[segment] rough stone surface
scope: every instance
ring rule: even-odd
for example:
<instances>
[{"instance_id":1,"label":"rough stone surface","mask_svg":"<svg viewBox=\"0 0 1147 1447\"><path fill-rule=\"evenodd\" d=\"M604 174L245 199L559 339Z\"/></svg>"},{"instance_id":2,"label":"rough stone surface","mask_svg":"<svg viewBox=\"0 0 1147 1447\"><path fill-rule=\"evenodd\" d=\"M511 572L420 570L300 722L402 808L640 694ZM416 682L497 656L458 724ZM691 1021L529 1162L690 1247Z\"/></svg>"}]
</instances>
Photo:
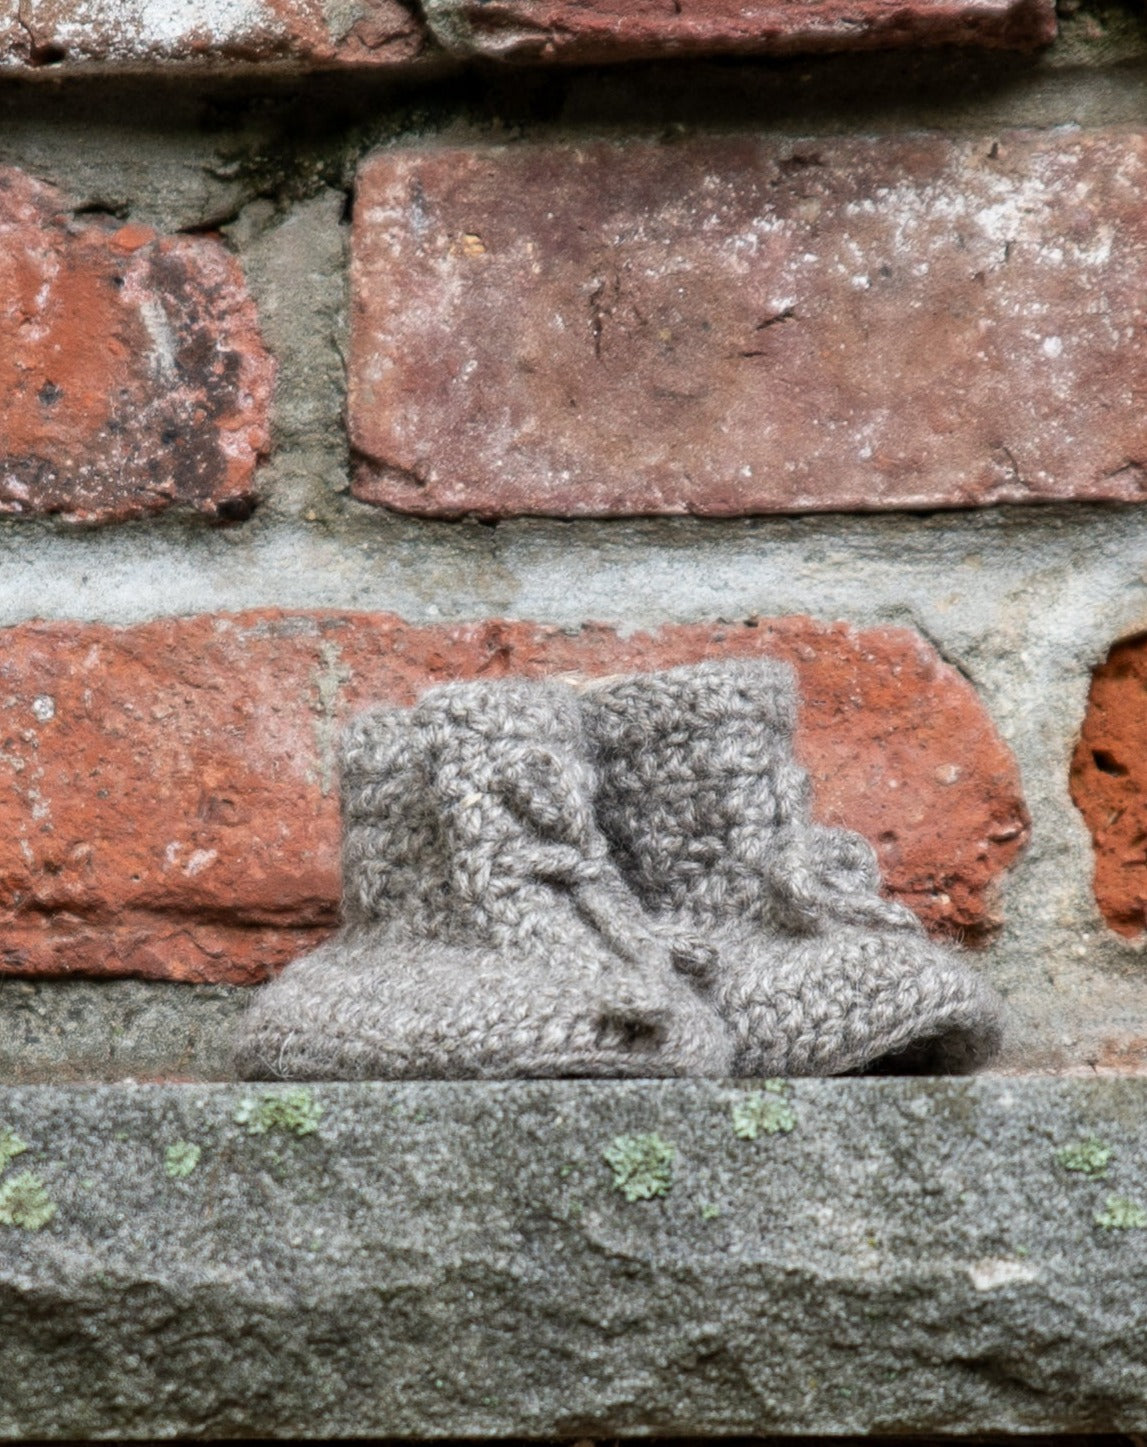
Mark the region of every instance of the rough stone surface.
<instances>
[{"instance_id":1,"label":"rough stone surface","mask_svg":"<svg viewBox=\"0 0 1147 1447\"><path fill-rule=\"evenodd\" d=\"M0 1436L26 1440L195 1437L571 1439L650 1435L1140 1432L1147 1421L1147 1230L1099 1227L1110 1197L1147 1204L1147 1081L859 1080L794 1083L792 1132L743 1140L733 1132L732 1107L754 1088L751 1082L433 1084L317 1087L282 1114L305 1126L320 1107L315 1131L254 1133L236 1115L260 1122L262 1092L233 1087L22 1088L0 1095L0 1121L29 1146L8 1170L33 1173L57 1212L38 1233L0 1225ZM667 1195L629 1203L601 1154L619 1137L653 1133L675 1149ZM1058 1152L1094 1138L1112 1151L1104 1179L1064 1169ZM166 1172L167 1149L181 1140L200 1148L196 1168L180 1179Z\"/></svg>"},{"instance_id":2,"label":"rough stone surface","mask_svg":"<svg viewBox=\"0 0 1147 1447\"><path fill-rule=\"evenodd\" d=\"M121 71L169 64L224 65L240 62L284 62L297 65L409 63L424 54L428 37L414 7L403 0L21 0L0 5L0 68L49 73L94 69ZM14 14L5 25L5 8Z\"/></svg>"},{"instance_id":3,"label":"rough stone surface","mask_svg":"<svg viewBox=\"0 0 1147 1447\"><path fill-rule=\"evenodd\" d=\"M356 196L349 412L352 442L361 459L354 491L362 500L429 515L688 513L726 515L779 511L953 507L1072 498L1138 501L1147 496L1147 420L1139 400L1147 381L1147 353L1134 343L1143 325L1147 246L1147 134L1136 129L1081 133L1012 132L967 139L927 135L799 141L743 138L510 145L379 152L361 165Z\"/></svg>"},{"instance_id":4,"label":"rough stone surface","mask_svg":"<svg viewBox=\"0 0 1147 1447\"><path fill-rule=\"evenodd\" d=\"M855 0L752 0L521 0L425 0L426 15L436 36L454 53L514 60L564 60L595 63L646 57L731 53L785 54L941 44L1033 47L1053 41L1056 31L1055 0Z\"/></svg>"},{"instance_id":5,"label":"rough stone surface","mask_svg":"<svg viewBox=\"0 0 1147 1447\"><path fill-rule=\"evenodd\" d=\"M0 1083L14 1083L121 1080L223 1080L234 1077L231 1062L237 1019L250 999L247 989L116 979L29 980L0 976Z\"/></svg>"},{"instance_id":6,"label":"rough stone surface","mask_svg":"<svg viewBox=\"0 0 1147 1447\"><path fill-rule=\"evenodd\" d=\"M1147 929L1147 634L1118 643L1093 676L1088 708L1072 763L1072 795L1091 832L1095 853L1095 896L1110 927L1127 937L1142 936Z\"/></svg>"},{"instance_id":7,"label":"rough stone surface","mask_svg":"<svg viewBox=\"0 0 1147 1447\"><path fill-rule=\"evenodd\" d=\"M888 888L940 932L977 934L998 924L996 886L1026 841L1028 822L1015 765L971 687L915 634L897 628L863 632L804 619L752 620L751 625L695 625L626 636L600 625L570 631L508 622L417 629L385 615L267 613L153 622L121 631L98 625L29 624L0 633L0 972L20 974L117 973L209 983L252 981L317 941L337 920L339 827L335 749L341 722L352 709L380 699L408 703L436 681L482 674L598 673L663 666L721 654L783 656L796 666L804 695L799 747L813 777L819 818L865 832L879 853Z\"/></svg>"},{"instance_id":8,"label":"rough stone surface","mask_svg":"<svg viewBox=\"0 0 1147 1447\"><path fill-rule=\"evenodd\" d=\"M73 217L62 194L15 169L0 169L0 514L60 513L79 523L121 520L177 506L225 519L246 517L255 504L255 466L269 446L268 419L273 372L238 263L210 237L162 237L149 227Z\"/></svg>"}]
</instances>

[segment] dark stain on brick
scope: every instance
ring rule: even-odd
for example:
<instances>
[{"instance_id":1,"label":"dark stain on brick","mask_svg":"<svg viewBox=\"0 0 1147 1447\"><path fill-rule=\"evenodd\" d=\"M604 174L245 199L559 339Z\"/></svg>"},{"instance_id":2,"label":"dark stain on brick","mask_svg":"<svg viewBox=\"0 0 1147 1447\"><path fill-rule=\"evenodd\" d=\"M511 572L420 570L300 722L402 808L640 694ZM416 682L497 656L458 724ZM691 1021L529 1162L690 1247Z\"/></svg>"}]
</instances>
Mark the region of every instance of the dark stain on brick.
<instances>
[{"instance_id":1,"label":"dark stain on brick","mask_svg":"<svg viewBox=\"0 0 1147 1447\"><path fill-rule=\"evenodd\" d=\"M256 504L255 468L268 449L268 420L273 364L257 332L255 313L237 263L216 240L202 236L158 237L146 227L121 227L112 217L79 224L58 192L12 169L0 170L0 243L20 263L9 271L10 316L35 315L36 332L0 322L0 429L9 449L0 472L0 513L11 515L59 514L82 524L120 521L178 506L226 522L249 517Z\"/></svg>"}]
</instances>

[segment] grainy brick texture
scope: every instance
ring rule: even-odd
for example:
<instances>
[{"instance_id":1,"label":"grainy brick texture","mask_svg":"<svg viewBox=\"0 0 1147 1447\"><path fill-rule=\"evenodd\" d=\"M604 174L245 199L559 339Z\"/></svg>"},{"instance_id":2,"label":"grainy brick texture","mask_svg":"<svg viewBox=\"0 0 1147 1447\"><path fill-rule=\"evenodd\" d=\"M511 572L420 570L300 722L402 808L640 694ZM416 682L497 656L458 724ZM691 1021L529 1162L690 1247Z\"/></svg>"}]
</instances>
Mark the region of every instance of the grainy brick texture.
<instances>
[{"instance_id":1,"label":"grainy brick texture","mask_svg":"<svg viewBox=\"0 0 1147 1447\"><path fill-rule=\"evenodd\" d=\"M15 515L59 513L81 523L120 520L179 506L222 518L245 517L254 505L256 464L267 449L273 362L263 346L239 264L218 241L206 236L160 236L150 228L73 216L63 195L17 170L0 167L0 513Z\"/></svg>"},{"instance_id":2,"label":"grainy brick texture","mask_svg":"<svg viewBox=\"0 0 1147 1447\"><path fill-rule=\"evenodd\" d=\"M550 59L589 62L710 53L779 54L941 44L1032 47L1051 42L1056 32L1054 0L801 0L581 0L425 0L431 28L447 48L459 54L534 61Z\"/></svg>"},{"instance_id":3,"label":"grainy brick texture","mask_svg":"<svg viewBox=\"0 0 1147 1447\"><path fill-rule=\"evenodd\" d=\"M12 16L5 26L4 5L0 0L0 68L50 71L92 68L123 71L172 64L189 64L206 67L245 62L301 65L409 63L423 55L429 37L413 6L402 0L19 0L8 0Z\"/></svg>"},{"instance_id":4,"label":"grainy brick texture","mask_svg":"<svg viewBox=\"0 0 1147 1447\"><path fill-rule=\"evenodd\" d=\"M1091 831L1095 852L1095 893L1100 909L1111 928L1130 938L1147 932L1147 634L1118 643L1094 674L1088 709L1072 764L1072 794Z\"/></svg>"},{"instance_id":5,"label":"grainy brick texture","mask_svg":"<svg viewBox=\"0 0 1147 1447\"><path fill-rule=\"evenodd\" d=\"M937 134L807 141L723 139L535 144L379 152L360 167L354 228L350 427L360 461L355 489L361 499L424 515L692 513L705 515L964 506L1070 499L1139 501L1147 495L1147 349L1141 346L1147 294L1147 132L1113 129L997 133L970 140Z\"/></svg>"},{"instance_id":6,"label":"grainy brick texture","mask_svg":"<svg viewBox=\"0 0 1147 1447\"><path fill-rule=\"evenodd\" d=\"M996 885L1025 842L1028 825L1016 768L970 685L913 632L891 628L864 632L798 617L740 625L689 625L624 636L602 625L572 631L513 622L415 628L387 615L267 613L159 621L122 629L90 624L26 624L0 632L0 972L126 974L207 982L256 980L323 936L337 919L339 832L335 751L340 723L348 711L377 699L407 703L438 680L482 674L603 673L727 655L778 655L795 663L804 693L799 749L813 776L819 817L864 831L878 850L889 888L941 933L984 933L997 919Z\"/></svg>"}]
</instances>

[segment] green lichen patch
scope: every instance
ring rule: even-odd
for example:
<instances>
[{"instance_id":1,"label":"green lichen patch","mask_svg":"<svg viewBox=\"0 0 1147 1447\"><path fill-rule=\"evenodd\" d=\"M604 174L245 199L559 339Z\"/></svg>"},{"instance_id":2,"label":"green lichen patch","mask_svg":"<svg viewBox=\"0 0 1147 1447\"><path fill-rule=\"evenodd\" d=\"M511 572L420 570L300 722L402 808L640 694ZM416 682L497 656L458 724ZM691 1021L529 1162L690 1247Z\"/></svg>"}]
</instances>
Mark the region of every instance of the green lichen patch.
<instances>
[{"instance_id":1,"label":"green lichen patch","mask_svg":"<svg viewBox=\"0 0 1147 1447\"><path fill-rule=\"evenodd\" d=\"M30 1231L38 1231L47 1225L57 1213L57 1206L51 1199L42 1180L30 1172L25 1171L0 1183L0 1224Z\"/></svg>"},{"instance_id":2,"label":"green lichen patch","mask_svg":"<svg viewBox=\"0 0 1147 1447\"><path fill-rule=\"evenodd\" d=\"M268 1092L259 1097L249 1096L242 1099L234 1115L235 1122L245 1127L251 1135L282 1132L302 1137L315 1133L324 1109L303 1086L281 1092Z\"/></svg>"},{"instance_id":3,"label":"green lichen patch","mask_svg":"<svg viewBox=\"0 0 1147 1447\"><path fill-rule=\"evenodd\" d=\"M721 1209L719 1205L709 1203L705 1203L700 1206L700 1215L702 1220L707 1221L717 1220L721 1214Z\"/></svg>"},{"instance_id":4,"label":"green lichen patch","mask_svg":"<svg viewBox=\"0 0 1147 1447\"><path fill-rule=\"evenodd\" d=\"M755 1092L734 1102L731 1111L734 1134L741 1139L754 1141L763 1130L766 1134L789 1133L795 1128L796 1118L788 1098L789 1088L787 1082L780 1080L765 1081L764 1092Z\"/></svg>"},{"instance_id":5,"label":"green lichen patch","mask_svg":"<svg viewBox=\"0 0 1147 1447\"><path fill-rule=\"evenodd\" d=\"M173 1179L183 1179L191 1175L198 1166L201 1156L201 1149L196 1143L180 1140L168 1146L165 1153L164 1166L166 1174Z\"/></svg>"},{"instance_id":6,"label":"green lichen patch","mask_svg":"<svg viewBox=\"0 0 1147 1447\"><path fill-rule=\"evenodd\" d=\"M1091 1179L1102 1179L1106 1177L1107 1171L1113 1152L1105 1143L1094 1137L1066 1146L1057 1151L1056 1158L1060 1165L1066 1170L1084 1175Z\"/></svg>"},{"instance_id":7,"label":"green lichen patch","mask_svg":"<svg viewBox=\"0 0 1147 1447\"><path fill-rule=\"evenodd\" d=\"M27 1144L8 1127L4 1126L0 1128L0 1172L6 1169L11 1160L28 1149Z\"/></svg>"},{"instance_id":8,"label":"green lichen patch","mask_svg":"<svg viewBox=\"0 0 1147 1447\"><path fill-rule=\"evenodd\" d=\"M1096 1226L1101 1229L1110 1230L1147 1229L1147 1209L1126 1197L1115 1195L1108 1195L1104 1211L1096 1213L1094 1220Z\"/></svg>"},{"instance_id":9,"label":"green lichen patch","mask_svg":"<svg viewBox=\"0 0 1147 1447\"><path fill-rule=\"evenodd\" d=\"M627 1201L647 1200L667 1195L673 1184L672 1164L676 1154L676 1148L655 1133L618 1136L602 1151L603 1157L614 1173L613 1187L624 1195Z\"/></svg>"}]
</instances>

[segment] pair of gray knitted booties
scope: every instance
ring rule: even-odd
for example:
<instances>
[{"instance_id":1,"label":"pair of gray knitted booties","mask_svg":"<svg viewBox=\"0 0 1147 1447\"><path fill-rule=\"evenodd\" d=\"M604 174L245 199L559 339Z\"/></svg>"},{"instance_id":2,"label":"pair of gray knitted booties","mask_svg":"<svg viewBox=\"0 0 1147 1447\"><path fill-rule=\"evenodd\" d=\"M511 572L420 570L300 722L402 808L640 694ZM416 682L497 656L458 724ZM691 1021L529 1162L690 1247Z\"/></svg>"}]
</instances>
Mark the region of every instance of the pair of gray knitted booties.
<instances>
[{"instance_id":1,"label":"pair of gray knitted booties","mask_svg":"<svg viewBox=\"0 0 1147 1447\"><path fill-rule=\"evenodd\" d=\"M776 661L710 663L610 680L577 691L562 682L512 679L447 685L430 691L413 709L380 709L358 718L347 731L342 751L344 926L333 939L258 992L246 1016L236 1053L239 1073L252 1078L500 1078L522 1076L828 1075L861 1069L884 1057L916 1058L917 1069L966 1070L988 1059L999 1044L998 1001L955 953L929 942L914 914L881 898L875 854L861 836L811 823L808 778L792 757L797 696L792 671Z\"/></svg>"}]
</instances>

